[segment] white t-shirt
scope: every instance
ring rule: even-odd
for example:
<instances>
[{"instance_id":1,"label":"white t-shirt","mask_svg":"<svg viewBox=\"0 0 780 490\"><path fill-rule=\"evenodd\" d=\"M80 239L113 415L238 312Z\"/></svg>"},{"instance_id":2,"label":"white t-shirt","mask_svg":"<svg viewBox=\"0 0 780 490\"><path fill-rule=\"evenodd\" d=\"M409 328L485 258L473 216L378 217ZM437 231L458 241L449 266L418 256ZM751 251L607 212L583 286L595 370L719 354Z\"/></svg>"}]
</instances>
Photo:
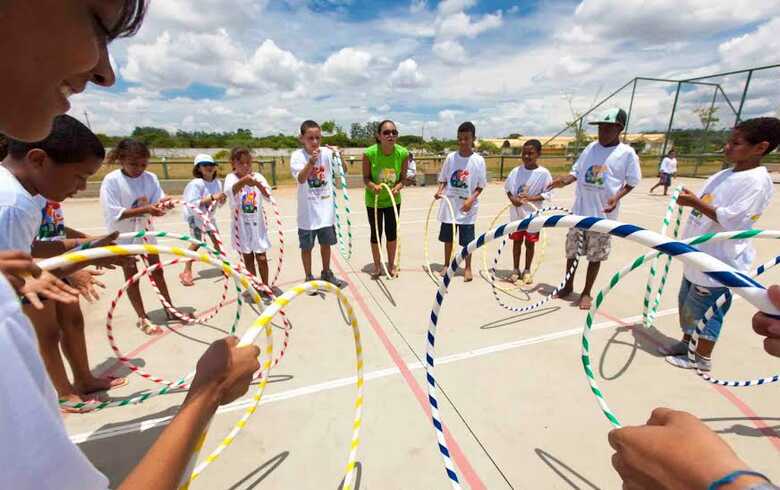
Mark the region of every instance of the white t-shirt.
<instances>
[{"instance_id":1,"label":"white t-shirt","mask_svg":"<svg viewBox=\"0 0 780 490\"><path fill-rule=\"evenodd\" d=\"M139 231L145 229L149 220L149 214L127 219L119 219L124 211L157 203L165 196L157 177L152 173L146 172L135 178L128 177L119 168L106 175L103 179L100 190L100 200L103 211L105 225L109 232L117 231L122 233Z\"/></svg>"},{"instance_id":2,"label":"white t-shirt","mask_svg":"<svg viewBox=\"0 0 780 490\"><path fill-rule=\"evenodd\" d=\"M234 172L225 176L224 191L227 195L231 211L231 234L234 250L242 254L255 253L266 253L271 247L268 235L267 226L262 204L264 197L260 189L254 186L243 186L237 194L233 194L233 187L240 179ZM265 188L269 188L267 181L260 173L253 173L253 178L262 184ZM238 209L238 221L236 221L236 209Z\"/></svg>"},{"instance_id":3,"label":"white t-shirt","mask_svg":"<svg viewBox=\"0 0 780 490\"><path fill-rule=\"evenodd\" d=\"M416 163L414 159L410 158L408 162L406 179L407 178L413 178L415 177L417 172L416 169Z\"/></svg>"},{"instance_id":4,"label":"white t-shirt","mask_svg":"<svg viewBox=\"0 0 780 490\"><path fill-rule=\"evenodd\" d=\"M0 393L0 441L0 488L20 490L106 490L109 484L108 479L95 468L76 445L71 442L63 424L57 401L57 396L40 357L34 329L22 311L15 294L5 278L0 273Z\"/></svg>"},{"instance_id":5,"label":"white t-shirt","mask_svg":"<svg viewBox=\"0 0 780 490\"><path fill-rule=\"evenodd\" d=\"M304 230L317 230L335 225L335 208L333 200L332 177L333 153L330 149L323 147L320 151L319 159L312 169L305 184L298 183L297 188L298 208L297 212L298 228ZM292 175L297 181L298 175L307 164L310 156L304 149L298 149L291 155L290 166Z\"/></svg>"},{"instance_id":6,"label":"white t-shirt","mask_svg":"<svg viewBox=\"0 0 780 490\"><path fill-rule=\"evenodd\" d=\"M534 196L541 195L544 200L532 202L535 207L541 208L547 205L547 201L551 198L552 193L546 190L548 186L552 183L552 177L549 171L545 168L540 166L531 170L527 169L523 164L514 168L508 176L504 186L505 192L514 196L524 193L530 196ZM534 210L529 206L522 207L512 206L510 209L510 217L512 221L520 220L528 216Z\"/></svg>"},{"instance_id":7,"label":"white t-shirt","mask_svg":"<svg viewBox=\"0 0 780 490\"><path fill-rule=\"evenodd\" d=\"M468 157L463 157L457 151L449 154L443 164L438 179L439 183L447 183L443 193L450 201L455 211L457 224L475 224L479 207L478 198L468 213L463 213L461 209L466 199L473 195L477 188L485 188L487 184L486 165L483 157L474 152ZM443 223L453 223L449 208L443 200L440 204L438 219Z\"/></svg>"},{"instance_id":8,"label":"white t-shirt","mask_svg":"<svg viewBox=\"0 0 780 490\"><path fill-rule=\"evenodd\" d=\"M222 192L222 182L216 178L211 181L206 181L201 178L195 178L186 185L183 194L183 200L188 203L198 206L203 213L208 212L208 206L199 206L201 200L210 195ZM186 222L192 216L195 220L196 225L199 229L204 227L200 216L192 211L189 207L183 205L183 214ZM216 207L208 214L212 224L216 225L215 220Z\"/></svg>"},{"instance_id":9,"label":"white t-shirt","mask_svg":"<svg viewBox=\"0 0 780 490\"><path fill-rule=\"evenodd\" d=\"M42 209L46 201L41 195L32 196L9 170L3 166L0 166L0 250L20 250L30 254L32 244L38 233L42 217Z\"/></svg>"},{"instance_id":10,"label":"white t-shirt","mask_svg":"<svg viewBox=\"0 0 780 490\"><path fill-rule=\"evenodd\" d=\"M718 221L714 221L695 209L691 210L683 236L684 239L710 233L751 229L769 205L773 194L773 184L766 168L762 166L750 170L735 172L731 169L724 170L710 177L697 195L705 202L715 207ZM748 272L755 257L755 250L750 240L726 240L717 242L706 242L696 246L702 251L732 266L742 272ZM694 284L706 287L722 287L720 283L687 265L684 270L685 277Z\"/></svg>"},{"instance_id":11,"label":"white t-shirt","mask_svg":"<svg viewBox=\"0 0 780 490\"><path fill-rule=\"evenodd\" d=\"M588 145L575 163L570 173L577 178L575 202L572 211L575 215L592 216L613 219L617 219L619 212L620 204L610 213L605 213L604 209L607 205L609 199L616 194L626 185L634 187L641 182L641 172L639 159L632 147L623 143L610 147L604 147L597 141Z\"/></svg>"},{"instance_id":12,"label":"white t-shirt","mask_svg":"<svg viewBox=\"0 0 780 490\"><path fill-rule=\"evenodd\" d=\"M675 174L677 171L677 159L673 158L665 157L662 161L660 167L660 172L670 174Z\"/></svg>"}]
</instances>

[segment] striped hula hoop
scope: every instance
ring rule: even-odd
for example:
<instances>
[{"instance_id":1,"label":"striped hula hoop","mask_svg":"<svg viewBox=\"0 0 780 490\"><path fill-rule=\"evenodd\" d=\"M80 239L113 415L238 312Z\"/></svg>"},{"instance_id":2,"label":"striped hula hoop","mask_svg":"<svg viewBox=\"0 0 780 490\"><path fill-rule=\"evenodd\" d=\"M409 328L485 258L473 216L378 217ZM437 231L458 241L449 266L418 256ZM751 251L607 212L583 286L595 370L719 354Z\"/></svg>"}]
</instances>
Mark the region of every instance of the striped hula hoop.
<instances>
[{"instance_id":1,"label":"striped hula hoop","mask_svg":"<svg viewBox=\"0 0 780 490\"><path fill-rule=\"evenodd\" d=\"M386 189L390 197L392 207L396 224L396 245L397 243L395 262L395 267L400 271L401 257L400 223L397 205L391 188L386 183L379 183L379 188ZM385 258L381 244L381 238L379 235L379 223L378 208L379 192L376 192L374 200L374 222L378 240L378 244L381 266L385 275L389 279L397 278L388 270Z\"/></svg>"},{"instance_id":2,"label":"striped hula hoop","mask_svg":"<svg viewBox=\"0 0 780 490\"><path fill-rule=\"evenodd\" d=\"M348 184L342 161L341 156L338 152L334 151L333 165L331 165L332 181L333 185L332 190L333 201L335 209L336 227L339 251L344 260L350 261L353 251L353 241L350 202L348 191ZM337 176L340 182L344 204L346 227L346 245L345 242L344 234L342 231L342 222L337 198L336 181Z\"/></svg>"},{"instance_id":3,"label":"striped hula hoop","mask_svg":"<svg viewBox=\"0 0 780 490\"><path fill-rule=\"evenodd\" d=\"M437 199L433 199L430 204L426 218L424 232L424 244L423 242L424 251L425 271L437 287L441 284L441 280L432 270L430 262L429 243L430 231L429 231L432 212L438 200ZM452 236L456 237L456 227L455 218L456 214L451 201L447 196L441 195L440 199L445 202L452 218Z\"/></svg>"},{"instance_id":4,"label":"striped hula hoop","mask_svg":"<svg viewBox=\"0 0 780 490\"><path fill-rule=\"evenodd\" d=\"M571 215L556 215L547 217L528 218L499 226L480 236L465 247L454 257L436 294L431 313L426 345L426 375L432 420L440 454L451 486L456 489L462 488L444 436L444 427L438 405L436 381L434 372L436 355L435 346L437 327L441 308L454 274L469 255L482 246L509 233L522 230L536 232L544 228L573 228L604 233L630 240L677 258L687 265L694 266L710 277L729 287L760 310L779 317L780 310L773 306L764 287L747 275L737 271L725 263L694 248L694 241L687 243L676 241L637 226L602 218ZM592 325L593 319L592 312L596 305L603 301L603 295L599 294L587 318L585 333ZM595 385L595 380L590 376L593 391L600 403L604 403L602 409L606 408L606 403ZM588 360L583 354L583 367L592 374ZM584 332L583 337L583 352L588 348L588 343ZM751 237L758 234L753 231ZM619 424L615 418L614 423Z\"/></svg>"}]
</instances>

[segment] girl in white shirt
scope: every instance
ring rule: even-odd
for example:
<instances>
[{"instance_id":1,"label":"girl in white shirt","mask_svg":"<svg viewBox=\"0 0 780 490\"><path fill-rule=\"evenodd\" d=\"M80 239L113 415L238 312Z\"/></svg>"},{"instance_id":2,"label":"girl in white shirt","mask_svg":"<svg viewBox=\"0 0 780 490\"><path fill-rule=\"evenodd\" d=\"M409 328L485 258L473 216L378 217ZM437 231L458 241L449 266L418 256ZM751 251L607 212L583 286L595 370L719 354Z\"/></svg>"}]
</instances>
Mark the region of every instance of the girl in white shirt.
<instances>
[{"instance_id":1,"label":"girl in white shirt","mask_svg":"<svg viewBox=\"0 0 780 490\"><path fill-rule=\"evenodd\" d=\"M208 215L211 224L216 228L215 211L212 204L223 205L226 199L226 195L222 190L222 182L217 178L218 168L216 163L209 154L199 154L195 157L192 174L194 178L184 189L183 198L185 202L198 207L201 212ZM204 240L204 234L208 234L216 249L220 250L214 232L207 228L201 217L188 206L184 206L183 213L190 230L190 235L198 240ZM188 261L185 265L185 269L179 276L181 283L186 287L193 286L192 269L192 262ZM197 245L191 243L190 250L197 250Z\"/></svg>"},{"instance_id":2,"label":"girl in white shirt","mask_svg":"<svg viewBox=\"0 0 780 490\"><path fill-rule=\"evenodd\" d=\"M231 152L231 164L234 172L226 176L223 191L227 194L231 209L231 232L233 247L241 256L246 269L254 276L259 272L261 281L265 284L269 285L267 253L271 246L262 205L262 198L270 199L268 182L259 172L252 172L252 163L251 154L247 148L234 148Z\"/></svg>"},{"instance_id":3,"label":"girl in white shirt","mask_svg":"<svg viewBox=\"0 0 780 490\"><path fill-rule=\"evenodd\" d=\"M147 227L150 217L160 217L165 215L170 206L170 197L166 197L155 174L146 171L151 153L144 143L131 139L124 139L117 144L107 158L109 164L119 163L121 168L113 171L104 177L100 190L100 199L106 226L110 232L117 231L121 233L141 231ZM151 335L162 333L161 327L149 323L137 281L127 289L128 297L138 317L138 327L145 333ZM150 274L165 299L172 304L162 268ZM133 261L123 266L125 278L129 279L138 272L137 264ZM157 255L148 255L147 260L151 267L161 261ZM166 310L168 321L176 318ZM154 238L147 241L154 244Z\"/></svg>"}]
</instances>

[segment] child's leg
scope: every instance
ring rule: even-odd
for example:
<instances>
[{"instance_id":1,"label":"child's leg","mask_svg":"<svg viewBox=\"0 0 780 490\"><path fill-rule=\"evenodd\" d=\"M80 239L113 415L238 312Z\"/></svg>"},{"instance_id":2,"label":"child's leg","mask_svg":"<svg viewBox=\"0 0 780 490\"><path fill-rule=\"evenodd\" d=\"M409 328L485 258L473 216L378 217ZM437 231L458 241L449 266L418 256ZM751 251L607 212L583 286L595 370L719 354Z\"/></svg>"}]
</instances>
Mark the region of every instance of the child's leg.
<instances>
[{"instance_id":1,"label":"child's leg","mask_svg":"<svg viewBox=\"0 0 780 490\"><path fill-rule=\"evenodd\" d=\"M173 304L166 284L163 270L160 268L151 273L151 275L165 300L171 305ZM150 267L160 263L160 259L158 255L149 255L148 260ZM166 310L166 317L170 320L176 317Z\"/></svg>"},{"instance_id":2,"label":"child's leg","mask_svg":"<svg viewBox=\"0 0 780 490\"><path fill-rule=\"evenodd\" d=\"M519 271L519 264L522 251L522 240L512 240L513 246L513 271Z\"/></svg>"},{"instance_id":3,"label":"child's leg","mask_svg":"<svg viewBox=\"0 0 780 490\"><path fill-rule=\"evenodd\" d=\"M370 228L370 242L372 257L374 268L372 275L377 276L381 274L381 258L379 246L379 238L380 234L377 229L377 224L375 218L375 211L373 207L367 207L367 216Z\"/></svg>"},{"instance_id":4,"label":"child's leg","mask_svg":"<svg viewBox=\"0 0 780 490\"><path fill-rule=\"evenodd\" d=\"M525 271L530 271L534 256L535 252L535 244L537 243L531 241L529 236L526 236L525 243L526 247L525 266Z\"/></svg>"},{"instance_id":5,"label":"child's leg","mask_svg":"<svg viewBox=\"0 0 780 490\"><path fill-rule=\"evenodd\" d=\"M581 238L584 240L584 235L582 230L570 229L567 234L565 247L565 251L567 259L566 268L564 274L571 270L571 273L563 288L559 290L555 297L560 298L567 298L573 291L573 286L576 273L575 261L580 251L578 249L578 240L580 239L580 235L583 234Z\"/></svg>"},{"instance_id":6,"label":"child's leg","mask_svg":"<svg viewBox=\"0 0 780 490\"><path fill-rule=\"evenodd\" d=\"M324 245L320 244L320 248L322 264L322 272L330 271L331 251L331 245Z\"/></svg>"},{"instance_id":7,"label":"child's leg","mask_svg":"<svg viewBox=\"0 0 780 490\"><path fill-rule=\"evenodd\" d=\"M93 375L90 369L84 330L84 318L79 304L70 304L56 303L57 318L62 328L61 346L64 354L72 370L74 379L73 386L80 394L87 395L95 392L107 390L116 385L124 383L124 379L113 380L105 378L98 378Z\"/></svg>"},{"instance_id":8,"label":"child's leg","mask_svg":"<svg viewBox=\"0 0 780 490\"><path fill-rule=\"evenodd\" d=\"M179 276L182 285L187 286L193 286L193 278L192 274L193 262L191 261L186 261L185 264L184 270ZM198 249L198 246L194 244L189 244L189 250L194 251Z\"/></svg>"},{"instance_id":9,"label":"child's leg","mask_svg":"<svg viewBox=\"0 0 780 490\"><path fill-rule=\"evenodd\" d=\"M314 246L315 232L311 230L298 229L299 244L301 251L301 257L306 279L308 280L313 278L312 269L312 250Z\"/></svg>"},{"instance_id":10,"label":"child's leg","mask_svg":"<svg viewBox=\"0 0 780 490\"><path fill-rule=\"evenodd\" d=\"M392 207L383 209L384 214L385 228L387 240L388 264L388 269L392 275L397 275L396 266L395 266L397 251L397 225L394 212ZM396 207L396 212L400 213L400 204Z\"/></svg>"},{"instance_id":11,"label":"child's leg","mask_svg":"<svg viewBox=\"0 0 780 490\"><path fill-rule=\"evenodd\" d=\"M259 273L261 280L264 284L269 285L269 274L267 257L267 253L255 253L254 257L257 263Z\"/></svg>"},{"instance_id":12,"label":"child's leg","mask_svg":"<svg viewBox=\"0 0 780 490\"><path fill-rule=\"evenodd\" d=\"M138 282L135 282L128 287L127 294L129 300L138 317L142 319L147 319L144 308L143 301L141 296ZM135 260L128 265L123 265L123 272L126 280L128 280L138 272L137 265Z\"/></svg>"},{"instance_id":13,"label":"child's leg","mask_svg":"<svg viewBox=\"0 0 780 490\"><path fill-rule=\"evenodd\" d=\"M453 241L444 242L444 267L442 270L442 277L446 272L446 271L449 266L451 260L453 245Z\"/></svg>"},{"instance_id":14,"label":"child's leg","mask_svg":"<svg viewBox=\"0 0 780 490\"><path fill-rule=\"evenodd\" d=\"M257 273L255 266L254 255L253 253L244 253L242 255L244 264L247 270L251 275L255 276Z\"/></svg>"},{"instance_id":15,"label":"child's leg","mask_svg":"<svg viewBox=\"0 0 780 490\"><path fill-rule=\"evenodd\" d=\"M216 236L213 232L209 232L209 236L215 250L221 253L223 252L218 241L217 242Z\"/></svg>"},{"instance_id":16,"label":"child's leg","mask_svg":"<svg viewBox=\"0 0 780 490\"><path fill-rule=\"evenodd\" d=\"M56 315L56 309L54 301L48 300L43 302L44 310L38 310L30 305L24 305L23 310L31 321L37 336L40 354L48 374L59 397L74 401L81 401L80 397L68 379L59 349L59 345L61 334L61 328Z\"/></svg>"}]
</instances>

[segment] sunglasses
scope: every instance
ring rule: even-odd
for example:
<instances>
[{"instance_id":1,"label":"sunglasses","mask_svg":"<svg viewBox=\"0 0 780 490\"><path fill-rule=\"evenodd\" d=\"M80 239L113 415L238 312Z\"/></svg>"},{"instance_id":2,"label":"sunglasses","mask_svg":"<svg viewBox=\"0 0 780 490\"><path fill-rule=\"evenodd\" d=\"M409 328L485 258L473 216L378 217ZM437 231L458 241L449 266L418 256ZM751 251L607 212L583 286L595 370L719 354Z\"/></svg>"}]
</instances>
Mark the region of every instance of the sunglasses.
<instances>
[{"instance_id":1,"label":"sunglasses","mask_svg":"<svg viewBox=\"0 0 780 490\"><path fill-rule=\"evenodd\" d=\"M384 136L398 136L398 134L399 134L397 130L385 130L380 133Z\"/></svg>"},{"instance_id":2,"label":"sunglasses","mask_svg":"<svg viewBox=\"0 0 780 490\"><path fill-rule=\"evenodd\" d=\"M198 163L198 166L205 167L217 167L217 165L216 163L208 162L202 162Z\"/></svg>"}]
</instances>

